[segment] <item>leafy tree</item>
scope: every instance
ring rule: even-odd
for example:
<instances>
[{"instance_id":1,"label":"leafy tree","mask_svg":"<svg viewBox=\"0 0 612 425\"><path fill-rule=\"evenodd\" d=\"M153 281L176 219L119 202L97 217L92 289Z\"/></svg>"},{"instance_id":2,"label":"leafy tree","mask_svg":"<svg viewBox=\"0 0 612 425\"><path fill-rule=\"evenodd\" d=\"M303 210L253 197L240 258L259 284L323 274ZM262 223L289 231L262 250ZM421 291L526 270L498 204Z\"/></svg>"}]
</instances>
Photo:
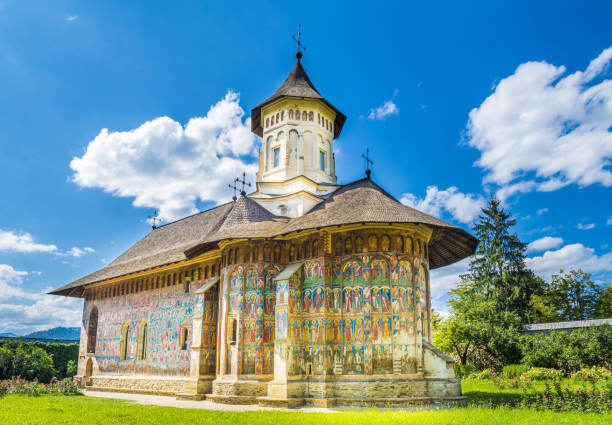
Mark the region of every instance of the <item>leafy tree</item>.
<instances>
[{"instance_id":1,"label":"leafy tree","mask_svg":"<svg viewBox=\"0 0 612 425\"><path fill-rule=\"evenodd\" d=\"M577 320L584 320L593 317L595 309L595 305L599 297L600 287L591 280L591 275L580 270L572 270L564 275L563 270L557 275L553 275L549 290L552 303L558 312L559 317L562 321Z\"/></svg>"},{"instance_id":2,"label":"leafy tree","mask_svg":"<svg viewBox=\"0 0 612 425\"><path fill-rule=\"evenodd\" d=\"M612 285L608 284L605 288L600 291L598 298L595 303L593 311L593 318L612 318Z\"/></svg>"},{"instance_id":3,"label":"leafy tree","mask_svg":"<svg viewBox=\"0 0 612 425\"><path fill-rule=\"evenodd\" d=\"M433 341L434 345L441 350L459 359L461 365L466 365L470 355L474 350L474 346L470 341L467 334L467 328L464 322L452 316L440 322L436 329L434 327Z\"/></svg>"},{"instance_id":4,"label":"leafy tree","mask_svg":"<svg viewBox=\"0 0 612 425\"><path fill-rule=\"evenodd\" d=\"M77 372L77 365L75 361L74 360L70 360L67 362L66 369L66 377L73 377Z\"/></svg>"}]
</instances>

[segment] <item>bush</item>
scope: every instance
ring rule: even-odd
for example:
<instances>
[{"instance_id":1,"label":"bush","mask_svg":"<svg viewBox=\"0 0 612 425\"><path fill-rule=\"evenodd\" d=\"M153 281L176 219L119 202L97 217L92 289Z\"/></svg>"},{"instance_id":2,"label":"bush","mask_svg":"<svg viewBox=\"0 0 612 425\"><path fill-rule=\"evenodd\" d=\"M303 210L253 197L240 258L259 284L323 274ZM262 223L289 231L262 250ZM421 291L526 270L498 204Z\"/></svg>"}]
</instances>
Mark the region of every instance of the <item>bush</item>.
<instances>
[{"instance_id":1,"label":"bush","mask_svg":"<svg viewBox=\"0 0 612 425\"><path fill-rule=\"evenodd\" d=\"M543 334L522 335L521 340L521 348L524 357L521 362L530 367L538 367L553 368L561 370L568 375L583 368L595 366L612 367L612 326L607 325L578 329L571 332L559 331L553 331L549 335Z\"/></svg>"},{"instance_id":2,"label":"bush","mask_svg":"<svg viewBox=\"0 0 612 425\"><path fill-rule=\"evenodd\" d=\"M69 360L66 366L66 377L71 378L75 376L77 372L77 365L75 361L73 360Z\"/></svg>"},{"instance_id":3,"label":"bush","mask_svg":"<svg viewBox=\"0 0 612 425\"><path fill-rule=\"evenodd\" d=\"M503 367L503 377L508 379L511 378L515 378L524 374L528 371L529 367L526 365L516 364L514 365L508 365Z\"/></svg>"},{"instance_id":4,"label":"bush","mask_svg":"<svg viewBox=\"0 0 612 425\"><path fill-rule=\"evenodd\" d=\"M558 381L563 377L563 373L559 370L554 369L550 368L541 368L535 367L530 369L522 376L529 380L553 380Z\"/></svg>"},{"instance_id":5,"label":"bush","mask_svg":"<svg viewBox=\"0 0 612 425\"><path fill-rule=\"evenodd\" d=\"M454 368L455 376L459 378L466 378L476 371L476 367L472 365L466 365L454 364Z\"/></svg>"},{"instance_id":6,"label":"bush","mask_svg":"<svg viewBox=\"0 0 612 425\"><path fill-rule=\"evenodd\" d=\"M8 349L9 351L14 352L18 349L22 349L24 352L28 353L37 348L43 349L47 353L52 356L53 366L56 375L59 379L70 376L67 372L67 365L70 360L77 361L79 345L75 344L48 343L38 342L27 342L17 338L17 339L0 340L0 351L3 347ZM0 379L2 379L1 371L2 367L0 364ZM0 358L0 363L3 361Z\"/></svg>"},{"instance_id":7,"label":"bush","mask_svg":"<svg viewBox=\"0 0 612 425\"><path fill-rule=\"evenodd\" d=\"M566 387L562 389L560 384L557 380L552 387L547 383L545 391L534 394L523 393L520 407L538 410L569 411L574 411L596 413L604 413L612 410L612 386L601 388L594 387L590 388L581 388L574 390Z\"/></svg>"},{"instance_id":8,"label":"bush","mask_svg":"<svg viewBox=\"0 0 612 425\"><path fill-rule=\"evenodd\" d=\"M471 373L468 377L468 379L475 379L484 380L491 379L495 376L496 376L495 372L491 369L485 369L479 372L475 372Z\"/></svg>"},{"instance_id":9,"label":"bush","mask_svg":"<svg viewBox=\"0 0 612 425\"><path fill-rule=\"evenodd\" d=\"M18 346L14 351L6 347L0 347L0 379L8 379L17 376L21 376L28 380L37 380L44 383L48 383L57 373L53 365L53 361L52 356L39 347L32 347L27 351Z\"/></svg>"},{"instance_id":10,"label":"bush","mask_svg":"<svg viewBox=\"0 0 612 425\"><path fill-rule=\"evenodd\" d=\"M594 366L594 367L582 369L571 376L577 379L584 381L596 382L605 380L612 379L612 370L602 367L598 367Z\"/></svg>"},{"instance_id":11,"label":"bush","mask_svg":"<svg viewBox=\"0 0 612 425\"><path fill-rule=\"evenodd\" d=\"M0 381L0 397L9 394L21 394L33 396L39 396L43 394L50 394L55 393L67 395L81 394L76 383L72 379L68 378L60 381L54 378L53 378L49 384L41 384L36 380L30 381L22 379L19 377L15 377L9 380Z\"/></svg>"}]
</instances>

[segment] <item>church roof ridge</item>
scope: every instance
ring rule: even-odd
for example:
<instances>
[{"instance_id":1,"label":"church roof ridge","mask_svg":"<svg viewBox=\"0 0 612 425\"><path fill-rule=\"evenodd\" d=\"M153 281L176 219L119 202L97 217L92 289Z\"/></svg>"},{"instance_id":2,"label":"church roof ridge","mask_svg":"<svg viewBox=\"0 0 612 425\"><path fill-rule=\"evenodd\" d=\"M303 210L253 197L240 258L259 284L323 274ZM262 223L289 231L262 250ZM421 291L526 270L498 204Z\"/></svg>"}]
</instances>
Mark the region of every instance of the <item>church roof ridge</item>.
<instances>
[{"instance_id":1,"label":"church roof ridge","mask_svg":"<svg viewBox=\"0 0 612 425\"><path fill-rule=\"evenodd\" d=\"M283 97L291 97L317 99L322 101L336 113L336 117L334 123L334 138L338 137L347 117L343 114L320 94L311 81L298 58L293 68L281 86L277 89L275 93L263 102L251 110L251 131L263 138L263 129L261 123L261 109L265 106L274 101Z\"/></svg>"}]
</instances>

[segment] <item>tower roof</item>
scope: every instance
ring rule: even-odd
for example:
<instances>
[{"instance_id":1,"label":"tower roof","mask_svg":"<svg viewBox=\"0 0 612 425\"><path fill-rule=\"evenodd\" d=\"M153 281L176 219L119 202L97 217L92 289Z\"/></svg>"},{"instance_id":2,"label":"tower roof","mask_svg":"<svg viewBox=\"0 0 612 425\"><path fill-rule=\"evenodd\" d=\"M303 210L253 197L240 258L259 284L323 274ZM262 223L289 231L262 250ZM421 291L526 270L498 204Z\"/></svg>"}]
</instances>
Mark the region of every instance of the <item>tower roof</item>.
<instances>
[{"instance_id":1,"label":"tower roof","mask_svg":"<svg viewBox=\"0 0 612 425\"><path fill-rule=\"evenodd\" d=\"M325 99L315 88L298 59L290 73L279 89L270 97L251 111L251 128L253 132L261 137L263 136L263 129L261 123L261 109L270 103L282 97L290 97L316 99L320 100L333 110L336 114L334 125L334 138L338 137L346 120L346 116Z\"/></svg>"}]
</instances>

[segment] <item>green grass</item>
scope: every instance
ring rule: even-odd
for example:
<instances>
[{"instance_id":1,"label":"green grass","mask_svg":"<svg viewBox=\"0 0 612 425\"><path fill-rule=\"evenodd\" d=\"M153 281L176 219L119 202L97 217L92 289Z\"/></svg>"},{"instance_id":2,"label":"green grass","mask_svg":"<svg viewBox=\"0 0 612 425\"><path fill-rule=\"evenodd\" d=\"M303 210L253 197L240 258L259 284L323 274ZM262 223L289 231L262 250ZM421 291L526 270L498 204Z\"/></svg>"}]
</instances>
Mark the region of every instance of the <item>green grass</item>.
<instances>
[{"instance_id":1,"label":"green grass","mask_svg":"<svg viewBox=\"0 0 612 425\"><path fill-rule=\"evenodd\" d=\"M78 396L47 395L39 397L32 397L20 395L10 395L0 399L0 424L6 425L49 424L85 424L89 425L124 424L189 424L240 425L253 424L286 425L310 424L314 425L407 424L430 425L495 424L521 424L528 425L541 424L568 425L612 424L612 414L599 415L595 414L565 413L519 409L501 409L472 408L429 411L370 411L330 413L315 413L275 411L262 411L237 413L140 405L117 400Z\"/></svg>"}]
</instances>

